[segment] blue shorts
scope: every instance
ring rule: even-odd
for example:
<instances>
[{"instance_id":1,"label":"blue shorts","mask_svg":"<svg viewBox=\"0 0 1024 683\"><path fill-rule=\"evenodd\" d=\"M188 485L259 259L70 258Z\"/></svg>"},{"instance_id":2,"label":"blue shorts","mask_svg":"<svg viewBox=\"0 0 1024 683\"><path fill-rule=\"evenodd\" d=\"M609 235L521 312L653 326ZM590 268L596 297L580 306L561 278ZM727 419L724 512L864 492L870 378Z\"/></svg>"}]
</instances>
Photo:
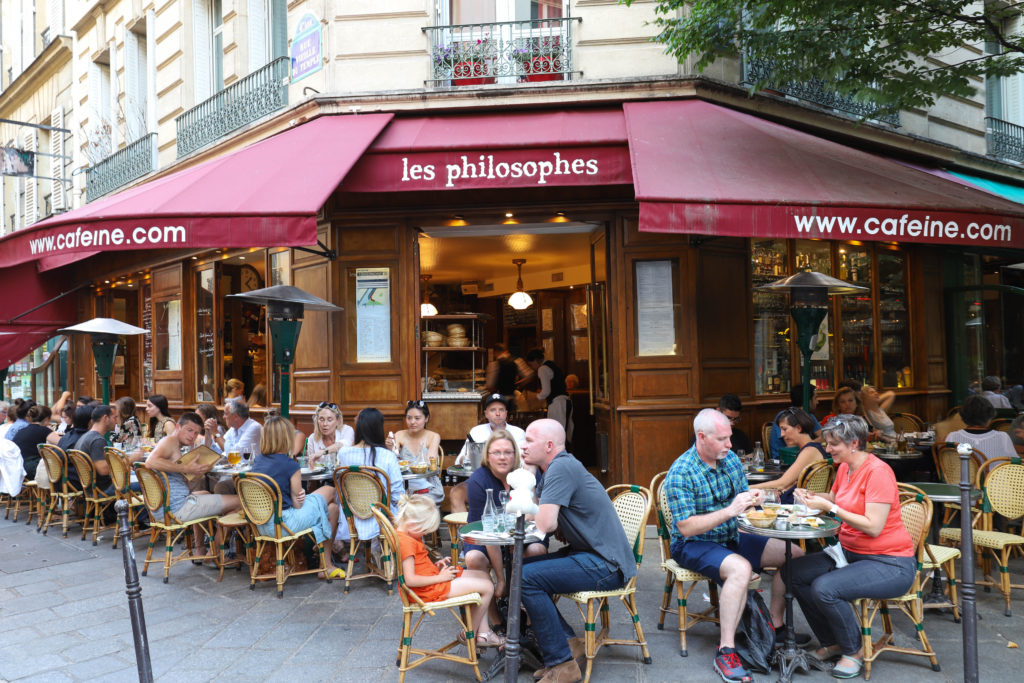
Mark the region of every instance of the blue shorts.
<instances>
[{"instance_id":1,"label":"blue shorts","mask_svg":"<svg viewBox=\"0 0 1024 683\"><path fill-rule=\"evenodd\" d=\"M721 586L723 582L720 572L721 565L730 554L739 554L749 562L756 573L761 571L761 558L769 538L739 532L738 541L725 544L720 544L708 541L679 539L673 542L670 549L672 557L681 567L697 572L713 580Z\"/></svg>"}]
</instances>

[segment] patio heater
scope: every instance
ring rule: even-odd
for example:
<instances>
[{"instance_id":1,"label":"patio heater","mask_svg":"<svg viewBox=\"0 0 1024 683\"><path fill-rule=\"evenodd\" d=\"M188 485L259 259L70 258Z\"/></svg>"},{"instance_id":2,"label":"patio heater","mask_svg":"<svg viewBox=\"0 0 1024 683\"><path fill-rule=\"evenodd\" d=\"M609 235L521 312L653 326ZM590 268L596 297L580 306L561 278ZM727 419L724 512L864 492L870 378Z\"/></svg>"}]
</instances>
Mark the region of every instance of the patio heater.
<instances>
[{"instance_id":1,"label":"patio heater","mask_svg":"<svg viewBox=\"0 0 1024 683\"><path fill-rule=\"evenodd\" d=\"M294 355L305 310L326 311L342 311L342 308L293 286L285 285L278 285L239 294L233 294L226 297L249 303L267 306L268 325L272 342L274 363L280 367L281 379L281 416L289 418L290 392L290 366L294 360Z\"/></svg>"},{"instance_id":2,"label":"patio heater","mask_svg":"<svg viewBox=\"0 0 1024 683\"><path fill-rule=\"evenodd\" d=\"M786 292L790 294L791 306L790 311L794 321L797 333L797 344L802 356L801 377L803 388L803 408L810 413L809 402L811 392L810 369L811 371L812 342L828 312L828 296L852 294L868 290L868 288L846 282L818 272L804 271L766 285L755 288L764 291L782 293Z\"/></svg>"},{"instance_id":3,"label":"patio heater","mask_svg":"<svg viewBox=\"0 0 1024 683\"><path fill-rule=\"evenodd\" d=\"M114 361L121 336L148 334L149 330L132 325L110 318L95 318L57 331L66 334L90 334L97 375L102 379L102 401L104 405L109 405L110 393L110 379L113 369Z\"/></svg>"}]
</instances>

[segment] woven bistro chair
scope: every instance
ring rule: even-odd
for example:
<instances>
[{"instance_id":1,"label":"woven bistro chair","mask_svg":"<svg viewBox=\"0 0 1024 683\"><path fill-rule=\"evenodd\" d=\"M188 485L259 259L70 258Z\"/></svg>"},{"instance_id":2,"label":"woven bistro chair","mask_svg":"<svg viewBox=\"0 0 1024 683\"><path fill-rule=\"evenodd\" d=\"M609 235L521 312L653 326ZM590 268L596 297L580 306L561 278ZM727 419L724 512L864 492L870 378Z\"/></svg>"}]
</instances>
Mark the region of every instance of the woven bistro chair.
<instances>
[{"instance_id":1,"label":"woven bistro chair","mask_svg":"<svg viewBox=\"0 0 1024 683\"><path fill-rule=\"evenodd\" d=\"M387 547L381 546L379 559L374 558L372 551L372 539L363 539L359 537L356 520L375 519L371 507L376 503L390 509L389 493L390 489L390 479L385 471L376 467L351 465L336 468L333 475L336 490L341 500L343 512L350 529L350 540L349 559L345 581L345 593L349 591L351 581L367 578L377 578L387 582L389 595L393 593L395 576L395 563ZM361 547L363 551L366 572L354 576L354 562Z\"/></svg>"},{"instance_id":2,"label":"woven bistro chair","mask_svg":"<svg viewBox=\"0 0 1024 683\"><path fill-rule=\"evenodd\" d=\"M434 602L424 602L406 583L398 548L400 548L397 533L392 523L389 509L386 505L375 503L370 506L371 513L381 529L381 541L394 550L396 556L395 569L403 615L402 632L398 650L397 665L399 669L399 683L403 683L407 672L429 661L438 659L472 666L477 682L483 680L478 665L475 634L472 629L472 622L469 607L482 608L482 596L477 592ZM465 637L467 654L464 658L451 652L462 644L460 640L456 639L432 650L412 647L413 638L427 616L436 616L436 611L447 610L457 621ZM413 624L414 614L417 618Z\"/></svg>"},{"instance_id":3,"label":"woven bistro chair","mask_svg":"<svg viewBox=\"0 0 1024 683\"><path fill-rule=\"evenodd\" d=\"M62 528L62 537L67 538L69 524L74 523L85 524L84 518L71 519L73 509L82 498L84 492L68 480L68 457L62 449L52 444L39 444L39 452L44 462L50 482L49 499L46 516L41 525L42 534L46 535L52 522L53 513L60 507L61 515L59 522Z\"/></svg>"},{"instance_id":4,"label":"woven bistro chair","mask_svg":"<svg viewBox=\"0 0 1024 683\"><path fill-rule=\"evenodd\" d=\"M936 470L942 481L948 484L958 485L961 477L961 466L960 457L957 451L958 444L953 442L935 443L932 449ZM974 450L968 464L969 477L971 482L977 482L981 470L986 459L983 453L978 450ZM960 509L960 503L953 502L944 504L943 525L948 525ZM972 507L972 516L977 517L981 516L981 509L977 507Z\"/></svg>"},{"instance_id":5,"label":"woven bistro chair","mask_svg":"<svg viewBox=\"0 0 1024 683\"><path fill-rule=\"evenodd\" d=\"M15 496L6 496L6 506L4 518L7 519L12 509L14 514L11 521L17 523L23 503L25 505L27 514L26 525L31 523L34 514L40 526L44 515L42 493L44 489L39 488L34 480L25 479L22 483L21 492Z\"/></svg>"},{"instance_id":6,"label":"woven bistro chair","mask_svg":"<svg viewBox=\"0 0 1024 683\"><path fill-rule=\"evenodd\" d=\"M575 603L585 624L585 640L586 666L583 681L587 683L591 677L594 658L603 645L628 645L640 647L644 663L649 665L652 660L641 625L636 603L636 584L643 556L646 524L651 508L651 494L648 488L636 485L616 485L606 489L632 548L637 565L637 574L621 588L607 591L583 591L560 595ZM619 598L629 613L635 633L635 639L614 639L609 637L610 625L609 598ZM601 631L596 630L598 613L601 619Z\"/></svg>"},{"instance_id":7,"label":"woven bistro chair","mask_svg":"<svg viewBox=\"0 0 1024 683\"><path fill-rule=\"evenodd\" d=\"M452 566L458 565L461 545L458 533L459 528L468 522L468 512L459 512L445 515L442 520L447 526L449 534L451 561Z\"/></svg>"},{"instance_id":8,"label":"woven bistro chair","mask_svg":"<svg viewBox=\"0 0 1024 683\"><path fill-rule=\"evenodd\" d=\"M667 573L659 616L658 629L663 631L666 614L677 613L680 642L680 656L688 657L686 636L688 629L700 622L705 621L719 623L717 615L718 603L718 587L716 582L701 574L681 567L672 557L670 551L671 538L670 529L674 523L668 504L663 484L668 471L657 474L652 480L650 487L654 494L661 559L660 567ZM692 592L702 582L707 582L711 606L702 612L695 613L688 611L688 600ZM673 585L675 585L677 606L674 610L669 606ZM684 588L685 582L690 584L688 588Z\"/></svg>"},{"instance_id":9,"label":"woven bistro chair","mask_svg":"<svg viewBox=\"0 0 1024 683\"><path fill-rule=\"evenodd\" d=\"M97 545L100 531L115 528L115 524L103 524L103 518L106 511L116 500L116 495L108 494L97 486L97 476L94 464L88 453L74 449L69 449L67 453L70 460L78 473L85 506L85 522L82 527L82 541L86 538L88 528L92 526L93 546Z\"/></svg>"},{"instance_id":10,"label":"woven bistro chair","mask_svg":"<svg viewBox=\"0 0 1024 683\"><path fill-rule=\"evenodd\" d=\"M1000 457L985 461L979 469L977 484L982 492L982 517L974 520L973 543L985 558L985 579L975 581L981 585L987 586L997 585L1005 600L1004 616L1011 617L1011 589L1024 588L1024 584L1015 584L1010 581L1009 557L1014 548L1024 547L1024 536L993 530L992 514L999 514L1009 519L1015 519L1024 515L1024 467L1019 458ZM961 528L943 528L940 533L940 540L959 546L962 540ZM999 565L1000 577L998 582L988 578L988 561L993 558Z\"/></svg>"},{"instance_id":11,"label":"woven bistro chair","mask_svg":"<svg viewBox=\"0 0 1024 683\"><path fill-rule=\"evenodd\" d=\"M217 554L197 554L194 548L193 540L197 543L206 541L198 537L192 539L197 530L203 532L208 540L215 537L214 525L217 516L208 516L185 522L179 521L174 515L169 504L167 475L163 472L149 468L143 463L135 463L133 466L141 486L144 501L150 512L150 536L142 575L146 577L156 543L162 532L165 538L164 551L164 569L163 582L168 584L170 568L180 562L188 560L199 562L206 560L217 560ZM183 541L184 548L176 557L174 554L174 545ZM163 515L162 520L152 513L162 511Z\"/></svg>"},{"instance_id":12,"label":"woven bistro chair","mask_svg":"<svg viewBox=\"0 0 1024 683\"><path fill-rule=\"evenodd\" d=\"M834 465L826 460L820 460L806 466L800 474L796 486L816 493L826 493L830 492L835 479L836 469Z\"/></svg>"},{"instance_id":13,"label":"woven bistro chair","mask_svg":"<svg viewBox=\"0 0 1024 683\"><path fill-rule=\"evenodd\" d=\"M120 450L110 447L104 447L104 456L108 466L116 500L124 500L128 506L129 538L133 540L144 535L145 531L140 529L139 516L145 505L141 494L131 490L131 465L126 455ZM116 532L113 539L113 549L117 548L119 536Z\"/></svg>"},{"instance_id":14,"label":"woven bistro chair","mask_svg":"<svg viewBox=\"0 0 1024 683\"><path fill-rule=\"evenodd\" d=\"M900 491L900 509L903 522L915 545L916 571L912 586L904 595L889 599L871 599L863 598L852 601L859 617L862 634L864 672L865 680L870 679L872 663L885 651L928 657L933 671L940 671L938 660L924 630L923 615L922 584L924 550L931 523L932 505L930 499L918 488L898 483ZM921 649L896 646L894 639L890 606L894 606L912 621L921 644ZM877 642L872 639L872 622L880 612L882 620L883 635Z\"/></svg>"},{"instance_id":15,"label":"woven bistro chair","mask_svg":"<svg viewBox=\"0 0 1024 683\"><path fill-rule=\"evenodd\" d=\"M228 567L234 566L240 572L243 564L251 570L255 562L258 566L258 561L255 555L254 529L242 512L235 512L217 518L216 524L221 533L221 542L218 549L218 561L219 569L218 582L222 581L224 570ZM236 555L234 559L228 557L228 552L232 538L236 539L235 544Z\"/></svg>"},{"instance_id":16,"label":"woven bistro chair","mask_svg":"<svg viewBox=\"0 0 1024 683\"><path fill-rule=\"evenodd\" d=\"M246 520L253 526L254 556L251 562L250 589L254 590L257 581L276 580L279 599L283 597L284 584L290 576L323 573L328 585L332 580L323 572L325 547L330 539L316 545L319 554L320 566L300 570L295 568L293 553L302 548L298 543L306 538L313 541L314 535L312 528L293 531L282 522L282 496L279 486L270 476L259 473L247 472L236 475L235 484ZM259 559L268 545L273 545L275 552L275 572L260 574L259 569ZM257 527L272 521L274 525L274 536L262 534Z\"/></svg>"},{"instance_id":17,"label":"woven bistro chair","mask_svg":"<svg viewBox=\"0 0 1024 683\"><path fill-rule=\"evenodd\" d=\"M894 428L897 433L901 431L908 432L919 432L924 430L924 422L916 415L909 413L890 413L889 416L893 422Z\"/></svg>"},{"instance_id":18,"label":"woven bistro chair","mask_svg":"<svg viewBox=\"0 0 1024 683\"><path fill-rule=\"evenodd\" d=\"M764 452L766 460L773 457L771 453L771 437L773 425L773 421L767 421L762 424L761 431L761 439L762 449Z\"/></svg>"}]
</instances>

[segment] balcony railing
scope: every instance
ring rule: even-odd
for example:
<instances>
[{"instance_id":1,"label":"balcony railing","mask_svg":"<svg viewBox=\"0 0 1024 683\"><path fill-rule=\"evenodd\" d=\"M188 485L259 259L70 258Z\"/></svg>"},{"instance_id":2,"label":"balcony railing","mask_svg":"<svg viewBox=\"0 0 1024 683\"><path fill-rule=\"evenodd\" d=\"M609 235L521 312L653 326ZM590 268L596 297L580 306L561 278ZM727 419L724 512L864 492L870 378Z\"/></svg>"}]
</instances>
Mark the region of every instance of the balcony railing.
<instances>
[{"instance_id":1,"label":"balcony railing","mask_svg":"<svg viewBox=\"0 0 1024 683\"><path fill-rule=\"evenodd\" d=\"M993 117L985 117L985 129L987 154L1001 159L1024 163L1024 126L1019 125Z\"/></svg>"},{"instance_id":2,"label":"balcony railing","mask_svg":"<svg viewBox=\"0 0 1024 683\"><path fill-rule=\"evenodd\" d=\"M104 159L94 166L86 170L86 201L91 202L136 179L157 169L157 133L152 133L144 136Z\"/></svg>"},{"instance_id":3,"label":"balcony railing","mask_svg":"<svg viewBox=\"0 0 1024 683\"><path fill-rule=\"evenodd\" d=\"M270 62L265 66L233 84L176 118L177 142L177 157L182 157L210 143L243 126L288 105L288 87L287 82L290 66L290 58L283 57Z\"/></svg>"},{"instance_id":4,"label":"balcony railing","mask_svg":"<svg viewBox=\"0 0 1024 683\"><path fill-rule=\"evenodd\" d=\"M766 79L770 89L794 98L814 103L823 107L852 114L862 118L872 119L886 123L894 127L900 127L899 114L880 114L874 106L838 92L824 79L815 79L805 82L796 82L778 83L773 81L774 63L770 60L752 57L745 54L743 58L743 83L749 85Z\"/></svg>"},{"instance_id":5,"label":"balcony railing","mask_svg":"<svg viewBox=\"0 0 1024 683\"><path fill-rule=\"evenodd\" d=\"M430 43L431 77L425 81L427 85L459 86L540 81L568 80L581 72L574 71L572 26L578 17L460 25L425 27Z\"/></svg>"}]
</instances>

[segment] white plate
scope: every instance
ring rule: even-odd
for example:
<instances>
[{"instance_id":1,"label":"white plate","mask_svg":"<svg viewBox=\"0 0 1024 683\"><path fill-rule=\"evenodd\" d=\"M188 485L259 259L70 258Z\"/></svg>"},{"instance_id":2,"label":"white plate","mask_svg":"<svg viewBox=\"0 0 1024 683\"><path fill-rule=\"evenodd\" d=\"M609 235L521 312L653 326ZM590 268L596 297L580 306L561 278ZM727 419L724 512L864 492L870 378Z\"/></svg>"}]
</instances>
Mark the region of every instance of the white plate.
<instances>
[{"instance_id":1,"label":"white plate","mask_svg":"<svg viewBox=\"0 0 1024 683\"><path fill-rule=\"evenodd\" d=\"M325 467L317 467L313 468L305 467L300 469L300 474L308 474L321 473L327 470Z\"/></svg>"},{"instance_id":2,"label":"white plate","mask_svg":"<svg viewBox=\"0 0 1024 683\"><path fill-rule=\"evenodd\" d=\"M799 516L806 517L819 515L822 511L810 508L806 508ZM789 515L793 515L793 511L794 505L790 504L786 504L784 505L779 505L777 509L784 511Z\"/></svg>"}]
</instances>

